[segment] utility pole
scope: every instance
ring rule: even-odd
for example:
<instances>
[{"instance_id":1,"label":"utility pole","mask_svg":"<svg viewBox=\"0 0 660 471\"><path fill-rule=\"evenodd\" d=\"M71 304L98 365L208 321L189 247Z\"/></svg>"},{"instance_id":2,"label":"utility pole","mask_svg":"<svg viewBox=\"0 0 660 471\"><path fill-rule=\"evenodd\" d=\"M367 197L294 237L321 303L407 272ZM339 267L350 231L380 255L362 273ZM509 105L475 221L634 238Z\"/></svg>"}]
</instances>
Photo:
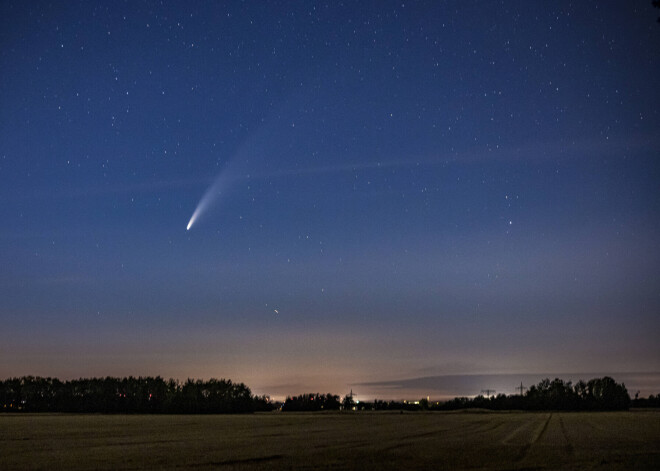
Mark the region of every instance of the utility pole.
<instances>
[{"instance_id":1,"label":"utility pole","mask_svg":"<svg viewBox=\"0 0 660 471\"><path fill-rule=\"evenodd\" d=\"M522 382L521 381L520 386L516 387L515 389L520 391L520 395L522 396L523 395L523 391L527 389L528 388L524 387Z\"/></svg>"},{"instance_id":2,"label":"utility pole","mask_svg":"<svg viewBox=\"0 0 660 471\"><path fill-rule=\"evenodd\" d=\"M481 392L486 394L487 397L491 397L496 391L497 390L489 389L484 389L486 390L481 390Z\"/></svg>"}]
</instances>

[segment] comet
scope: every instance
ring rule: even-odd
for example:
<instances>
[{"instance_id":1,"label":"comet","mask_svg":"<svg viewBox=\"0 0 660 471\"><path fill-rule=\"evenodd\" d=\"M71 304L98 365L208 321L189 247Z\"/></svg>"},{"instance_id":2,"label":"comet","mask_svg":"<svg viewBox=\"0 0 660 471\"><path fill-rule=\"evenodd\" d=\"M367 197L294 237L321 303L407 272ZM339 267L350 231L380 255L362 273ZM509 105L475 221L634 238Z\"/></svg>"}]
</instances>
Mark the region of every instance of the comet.
<instances>
[{"instance_id":1,"label":"comet","mask_svg":"<svg viewBox=\"0 0 660 471\"><path fill-rule=\"evenodd\" d=\"M194 211L185 229L189 231L199 219L201 215L205 213L219 198L223 191L227 189L231 179L226 169L224 172L220 173L211 186L206 190Z\"/></svg>"}]
</instances>

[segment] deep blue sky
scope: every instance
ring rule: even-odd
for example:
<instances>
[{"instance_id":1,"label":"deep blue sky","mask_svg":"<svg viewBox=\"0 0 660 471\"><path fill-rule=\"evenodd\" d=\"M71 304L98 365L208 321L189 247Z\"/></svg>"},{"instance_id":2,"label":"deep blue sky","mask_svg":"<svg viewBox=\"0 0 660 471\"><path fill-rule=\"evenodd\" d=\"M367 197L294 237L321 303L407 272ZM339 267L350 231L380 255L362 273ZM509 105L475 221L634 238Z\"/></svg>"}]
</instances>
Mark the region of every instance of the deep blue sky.
<instances>
[{"instance_id":1,"label":"deep blue sky","mask_svg":"<svg viewBox=\"0 0 660 471\"><path fill-rule=\"evenodd\" d=\"M520 2L445 1L421 2L1 2L0 16L0 377L28 374L48 376L160 375L168 377L228 377L275 396L313 391L344 393L352 386L362 397L386 394L363 384L448 374L627 373L660 371L660 136L660 26L650 1ZM188 231L185 227L209 187L211 202Z\"/></svg>"}]
</instances>

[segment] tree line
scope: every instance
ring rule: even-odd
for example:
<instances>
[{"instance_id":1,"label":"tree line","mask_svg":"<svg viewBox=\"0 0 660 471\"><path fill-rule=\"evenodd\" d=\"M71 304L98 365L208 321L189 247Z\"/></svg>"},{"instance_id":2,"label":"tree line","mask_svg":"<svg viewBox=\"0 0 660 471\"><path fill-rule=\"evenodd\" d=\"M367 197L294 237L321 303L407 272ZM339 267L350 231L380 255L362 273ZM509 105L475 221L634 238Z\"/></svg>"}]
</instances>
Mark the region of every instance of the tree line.
<instances>
[{"instance_id":1,"label":"tree line","mask_svg":"<svg viewBox=\"0 0 660 471\"><path fill-rule=\"evenodd\" d=\"M245 413L273 410L281 406L265 397L253 395L246 385L223 379L211 379L207 381L189 379L184 382L156 377L93 378L62 381L56 378L26 376L0 381L0 411L99 413L184 413L189 414L220 413ZM631 399L625 386L608 377L575 382L545 379L528 389L524 394L468 397L461 397L443 402L432 402L427 399L416 401L354 401L352 393L341 399L339 395L314 393L288 397L281 407L283 412L354 410L450 410L478 408L496 410L625 410L631 407L660 407L660 395Z\"/></svg>"},{"instance_id":2,"label":"tree line","mask_svg":"<svg viewBox=\"0 0 660 471\"><path fill-rule=\"evenodd\" d=\"M353 402L352 397L348 395L339 403L339 396L332 396L331 402L324 402L329 395L309 394L287 398L282 407L282 411L309 411L342 409L347 410L400 410L404 411L476 409L505 410L542 410L587 411L626 410L632 405L636 407L653 407L660 399L660 395L642 399L636 398L632 402L624 384L620 384L608 377L590 379L587 383L581 380L574 384L570 381L544 379L520 395L509 395L501 394L494 396L459 397L445 402L431 402L428 398L417 401L385 401L381 400Z\"/></svg>"},{"instance_id":3,"label":"tree line","mask_svg":"<svg viewBox=\"0 0 660 471\"><path fill-rule=\"evenodd\" d=\"M660 408L660 394L653 395L653 394L649 395L648 398L640 398L638 392L632 402L631 400L632 407L641 408Z\"/></svg>"},{"instance_id":4,"label":"tree line","mask_svg":"<svg viewBox=\"0 0 660 471\"><path fill-rule=\"evenodd\" d=\"M574 384L570 381L564 381L558 378L553 380L545 379L532 386L522 395L507 395L501 394L489 397L479 396L471 399L465 398L457 398L440 405L439 408L446 410L469 408L482 408L496 410L516 409L523 410L544 410L587 411L628 410L631 404L631 400L624 383L620 384L610 377L593 378L587 382L581 380Z\"/></svg>"},{"instance_id":5,"label":"tree line","mask_svg":"<svg viewBox=\"0 0 660 471\"><path fill-rule=\"evenodd\" d=\"M216 413L246 413L264 410L272 410L272 406L266 397L253 396L250 389L242 383L234 383L230 380L220 379L211 379L207 381L189 379L184 382L159 377L95 378L61 381L56 378L49 378L27 376L0 381L0 411L100 413L180 413L193 414Z\"/></svg>"},{"instance_id":6,"label":"tree line","mask_svg":"<svg viewBox=\"0 0 660 471\"><path fill-rule=\"evenodd\" d=\"M282 411L287 412L310 411L324 411L339 410L341 406L338 395L330 394L331 393L326 394L310 393L286 398L286 400L282 405Z\"/></svg>"}]
</instances>

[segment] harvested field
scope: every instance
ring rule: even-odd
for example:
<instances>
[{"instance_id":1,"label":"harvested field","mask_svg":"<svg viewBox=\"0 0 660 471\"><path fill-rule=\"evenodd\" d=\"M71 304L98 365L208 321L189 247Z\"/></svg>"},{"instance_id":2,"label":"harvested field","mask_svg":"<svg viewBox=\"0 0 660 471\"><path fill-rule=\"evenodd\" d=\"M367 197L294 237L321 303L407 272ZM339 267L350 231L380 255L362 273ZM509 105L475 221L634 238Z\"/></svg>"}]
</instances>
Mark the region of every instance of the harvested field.
<instances>
[{"instance_id":1,"label":"harvested field","mask_svg":"<svg viewBox=\"0 0 660 471\"><path fill-rule=\"evenodd\" d=\"M103 415L59 415L29 414L0 415L0 469L216 469L494 469L660 469L660 411L631 411L606 413L524 413L520 412L386 413L277 413L231 416Z\"/></svg>"}]
</instances>

